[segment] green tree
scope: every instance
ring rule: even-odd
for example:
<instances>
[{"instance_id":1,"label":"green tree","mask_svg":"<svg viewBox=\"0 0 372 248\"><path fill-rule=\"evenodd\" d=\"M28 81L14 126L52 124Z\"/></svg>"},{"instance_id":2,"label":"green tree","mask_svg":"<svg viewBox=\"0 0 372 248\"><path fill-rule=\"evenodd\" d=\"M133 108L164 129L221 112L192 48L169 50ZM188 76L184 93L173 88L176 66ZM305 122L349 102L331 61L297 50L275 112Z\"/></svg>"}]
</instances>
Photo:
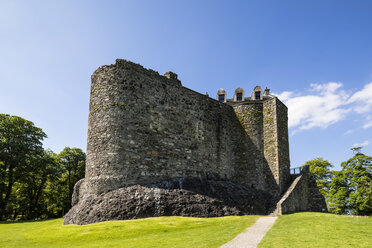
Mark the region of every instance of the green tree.
<instances>
[{"instance_id":1,"label":"green tree","mask_svg":"<svg viewBox=\"0 0 372 248\"><path fill-rule=\"evenodd\" d=\"M328 211L334 213L339 214L343 214L347 213L347 207L346 203L347 201L347 197L349 194L349 190L347 182L347 178L345 176L344 172L340 171L335 171L332 179L330 184L330 188L326 199L327 199L327 203Z\"/></svg>"},{"instance_id":2,"label":"green tree","mask_svg":"<svg viewBox=\"0 0 372 248\"><path fill-rule=\"evenodd\" d=\"M330 211L340 214L372 215L372 157L367 156L360 152L361 147L356 148L352 148L355 154L352 158L341 164L342 169L340 172L336 173L331 182L329 194Z\"/></svg>"},{"instance_id":3,"label":"green tree","mask_svg":"<svg viewBox=\"0 0 372 248\"><path fill-rule=\"evenodd\" d=\"M24 217L27 219L32 219L40 216L45 213L44 206L44 190L46 186L47 181L53 181L57 180L56 175L59 171L58 166L54 157L54 152L45 149L41 155L33 157L29 164L21 182L20 189L21 187L20 195L26 196L25 199L21 205L24 209Z\"/></svg>"},{"instance_id":4,"label":"green tree","mask_svg":"<svg viewBox=\"0 0 372 248\"><path fill-rule=\"evenodd\" d=\"M19 183L24 176L30 165L30 162L34 157L39 156L43 153L42 140L47 136L41 129L35 126L32 122L17 116L12 116L5 114L0 114L0 220L6 216L7 206L12 195L12 191L14 184Z\"/></svg>"},{"instance_id":5,"label":"green tree","mask_svg":"<svg viewBox=\"0 0 372 248\"><path fill-rule=\"evenodd\" d=\"M63 201L63 213L67 212L71 206L71 202L74 185L75 185L77 181L84 177L85 173L85 167L86 155L80 148L75 148L65 147L57 156L58 160L64 171L61 177L61 182L65 187L60 188L62 194L60 199Z\"/></svg>"},{"instance_id":6,"label":"green tree","mask_svg":"<svg viewBox=\"0 0 372 248\"><path fill-rule=\"evenodd\" d=\"M310 174L315 180L321 194L326 197L329 190L331 179L333 175L333 171L330 170L333 166L330 162L319 157L309 161L305 162L305 163L302 167L306 166L304 165L309 165Z\"/></svg>"}]
</instances>

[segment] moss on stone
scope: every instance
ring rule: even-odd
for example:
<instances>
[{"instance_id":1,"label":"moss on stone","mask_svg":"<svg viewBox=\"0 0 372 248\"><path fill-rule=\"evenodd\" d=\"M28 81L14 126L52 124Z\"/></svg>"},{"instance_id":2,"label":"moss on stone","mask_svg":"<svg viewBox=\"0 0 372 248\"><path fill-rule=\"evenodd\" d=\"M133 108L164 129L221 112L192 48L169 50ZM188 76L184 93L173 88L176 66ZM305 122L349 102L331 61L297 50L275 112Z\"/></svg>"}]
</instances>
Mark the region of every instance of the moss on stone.
<instances>
[{"instance_id":1,"label":"moss on stone","mask_svg":"<svg viewBox=\"0 0 372 248\"><path fill-rule=\"evenodd\" d=\"M126 108L126 104L122 104L115 102L110 104L112 105L110 106L115 107L117 107L121 109L121 110L125 110Z\"/></svg>"}]
</instances>

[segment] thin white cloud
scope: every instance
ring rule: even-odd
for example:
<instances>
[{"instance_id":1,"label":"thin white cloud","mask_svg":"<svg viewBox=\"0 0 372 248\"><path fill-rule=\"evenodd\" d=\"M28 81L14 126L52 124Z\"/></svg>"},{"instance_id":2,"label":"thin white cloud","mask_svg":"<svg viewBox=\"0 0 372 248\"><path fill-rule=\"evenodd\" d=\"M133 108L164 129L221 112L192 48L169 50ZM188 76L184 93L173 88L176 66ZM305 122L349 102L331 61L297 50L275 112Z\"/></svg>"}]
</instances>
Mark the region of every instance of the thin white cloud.
<instances>
[{"instance_id":1,"label":"thin white cloud","mask_svg":"<svg viewBox=\"0 0 372 248\"><path fill-rule=\"evenodd\" d=\"M363 128L366 129L372 127L372 115L368 115L366 118L367 122L363 125Z\"/></svg>"},{"instance_id":2,"label":"thin white cloud","mask_svg":"<svg viewBox=\"0 0 372 248\"><path fill-rule=\"evenodd\" d=\"M291 92L284 92L278 95L279 99L285 102L288 108L289 122L289 128L295 128L294 133L300 130L304 130L316 127L326 128L330 125L343 119L350 109L344 107L349 96L345 92L339 89L342 87L342 83L331 82L326 84L310 84L312 94L299 96L291 97L295 93Z\"/></svg>"},{"instance_id":3,"label":"thin white cloud","mask_svg":"<svg viewBox=\"0 0 372 248\"><path fill-rule=\"evenodd\" d=\"M291 136L301 130L305 130L317 127L325 128L346 118L347 114L352 113L357 114L359 118L363 118L365 123L361 126L365 129L372 127L372 82L364 86L363 89L352 94L342 90L343 84L338 82L331 82L324 84L310 84L310 89L307 94L301 94L289 91L287 91L277 94L278 98L284 102L288 108L288 115L289 119L288 124L291 129ZM354 132L361 127L348 130L344 133L346 135Z\"/></svg>"},{"instance_id":4,"label":"thin white cloud","mask_svg":"<svg viewBox=\"0 0 372 248\"><path fill-rule=\"evenodd\" d=\"M310 84L311 88L312 86L312 91L320 92L318 91L324 91L328 93L333 93L337 90L343 86L342 83L338 82L330 82L326 84Z\"/></svg>"},{"instance_id":5,"label":"thin white cloud","mask_svg":"<svg viewBox=\"0 0 372 248\"><path fill-rule=\"evenodd\" d=\"M357 129L352 129L348 130L345 132L344 131L344 135L348 135L355 132Z\"/></svg>"},{"instance_id":6,"label":"thin white cloud","mask_svg":"<svg viewBox=\"0 0 372 248\"><path fill-rule=\"evenodd\" d=\"M354 110L358 113L366 113L371 111L372 109L372 82L364 86L364 88L362 90L358 91L351 96L348 102L349 103L356 103L356 106L354 106Z\"/></svg>"},{"instance_id":7,"label":"thin white cloud","mask_svg":"<svg viewBox=\"0 0 372 248\"><path fill-rule=\"evenodd\" d=\"M367 140L361 143L357 143L353 144L353 147L364 147L370 144L370 141Z\"/></svg>"},{"instance_id":8,"label":"thin white cloud","mask_svg":"<svg viewBox=\"0 0 372 248\"><path fill-rule=\"evenodd\" d=\"M278 94L274 93L273 94L277 96L280 100L284 102L288 100L289 98L293 97L294 93L289 91L285 91L283 92Z\"/></svg>"},{"instance_id":9,"label":"thin white cloud","mask_svg":"<svg viewBox=\"0 0 372 248\"><path fill-rule=\"evenodd\" d=\"M363 125L363 128L366 129L372 127L372 120L368 122Z\"/></svg>"}]
</instances>

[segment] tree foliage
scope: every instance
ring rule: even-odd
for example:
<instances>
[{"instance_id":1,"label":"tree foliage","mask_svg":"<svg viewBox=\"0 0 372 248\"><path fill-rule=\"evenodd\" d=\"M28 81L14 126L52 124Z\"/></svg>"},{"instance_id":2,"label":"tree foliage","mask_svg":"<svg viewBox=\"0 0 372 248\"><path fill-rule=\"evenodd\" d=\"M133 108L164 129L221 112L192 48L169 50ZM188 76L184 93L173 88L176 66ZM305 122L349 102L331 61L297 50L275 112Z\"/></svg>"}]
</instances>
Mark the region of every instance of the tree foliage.
<instances>
[{"instance_id":1,"label":"tree foliage","mask_svg":"<svg viewBox=\"0 0 372 248\"><path fill-rule=\"evenodd\" d=\"M327 194L329 190L329 187L333 173L331 169L333 166L330 162L319 157L312 160L306 162L302 167L306 165L309 165L310 174L315 180L321 194L326 197Z\"/></svg>"},{"instance_id":2,"label":"tree foliage","mask_svg":"<svg viewBox=\"0 0 372 248\"><path fill-rule=\"evenodd\" d=\"M60 154L56 154L49 150L42 149L42 140L47 136L40 128L35 127L33 123L20 117L0 114L0 219L14 219L18 218L27 219L33 219L43 217L60 217L70 209L71 205L71 198L74 184L84 176L85 164L85 154L80 148L72 148L66 147Z\"/></svg>"},{"instance_id":3,"label":"tree foliage","mask_svg":"<svg viewBox=\"0 0 372 248\"><path fill-rule=\"evenodd\" d=\"M354 148L353 150L356 154L351 158L341 164L342 170L336 173L331 182L329 194L329 205L330 211L340 214L370 215L372 215L372 157L367 156L360 152L360 148Z\"/></svg>"},{"instance_id":4,"label":"tree foliage","mask_svg":"<svg viewBox=\"0 0 372 248\"><path fill-rule=\"evenodd\" d=\"M72 195L74 186L80 179L84 177L85 171L85 164L86 156L84 152L79 148L75 148L65 147L61 152L61 153L57 155L58 162L62 167L64 172L61 177L60 181L64 186L65 194L62 195L60 199L63 203L63 207L62 208L63 212L67 212L70 208Z\"/></svg>"},{"instance_id":5,"label":"tree foliage","mask_svg":"<svg viewBox=\"0 0 372 248\"><path fill-rule=\"evenodd\" d=\"M47 135L39 128L34 126L32 122L17 116L12 116L5 114L0 114L0 195L0 219L3 219L6 214L8 204L12 195L14 185L19 183L27 177L32 161L43 153L42 145L42 141Z\"/></svg>"},{"instance_id":6,"label":"tree foliage","mask_svg":"<svg viewBox=\"0 0 372 248\"><path fill-rule=\"evenodd\" d=\"M362 147L356 147L351 149L354 154L354 156L341 164L341 171L332 171L330 170L333 166L326 160L322 158L316 158L306 162L310 167L310 172L312 176L316 181L320 192L325 197L327 205L329 211L338 214L371 215L372 215L372 157L365 155L361 152Z\"/></svg>"},{"instance_id":7,"label":"tree foliage","mask_svg":"<svg viewBox=\"0 0 372 248\"><path fill-rule=\"evenodd\" d=\"M53 180L58 170L58 166L55 161L53 157L54 153L50 151L43 151L42 154L31 159L23 177L15 186L15 190L18 194L13 194L12 200L16 207L13 207L13 216L17 216L20 212L24 218L29 219L35 218L41 215L44 211L43 199L44 195L43 196L44 191L47 181Z\"/></svg>"}]
</instances>

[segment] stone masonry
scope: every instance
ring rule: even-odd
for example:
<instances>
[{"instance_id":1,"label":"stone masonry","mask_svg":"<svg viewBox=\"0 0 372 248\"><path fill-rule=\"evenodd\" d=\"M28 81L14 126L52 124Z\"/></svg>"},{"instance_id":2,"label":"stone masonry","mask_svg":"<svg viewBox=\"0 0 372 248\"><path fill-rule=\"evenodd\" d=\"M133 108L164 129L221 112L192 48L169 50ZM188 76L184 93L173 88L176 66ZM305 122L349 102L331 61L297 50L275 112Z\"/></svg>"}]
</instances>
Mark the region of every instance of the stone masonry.
<instances>
[{"instance_id":1,"label":"stone masonry","mask_svg":"<svg viewBox=\"0 0 372 248\"><path fill-rule=\"evenodd\" d=\"M169 72L162 76L154 71L128 61L118 59L115 64L100 67L93 73L90 96L86 176L75 185L72 208L65 217L65 224L87 224L105 220L137 218L164 215L198 216L202 217L249 214L265 214L272 210L276 203L291 183L289 156L287 118L287 108L274 96L270 95L267 88L263 95L260 87L256 87L251 97L244 97L244 91L238 88L233 99L227 99L225 90L219 91L216 100L188 89L182 86L175 73Z\"/></svg>"}]
</instances>

